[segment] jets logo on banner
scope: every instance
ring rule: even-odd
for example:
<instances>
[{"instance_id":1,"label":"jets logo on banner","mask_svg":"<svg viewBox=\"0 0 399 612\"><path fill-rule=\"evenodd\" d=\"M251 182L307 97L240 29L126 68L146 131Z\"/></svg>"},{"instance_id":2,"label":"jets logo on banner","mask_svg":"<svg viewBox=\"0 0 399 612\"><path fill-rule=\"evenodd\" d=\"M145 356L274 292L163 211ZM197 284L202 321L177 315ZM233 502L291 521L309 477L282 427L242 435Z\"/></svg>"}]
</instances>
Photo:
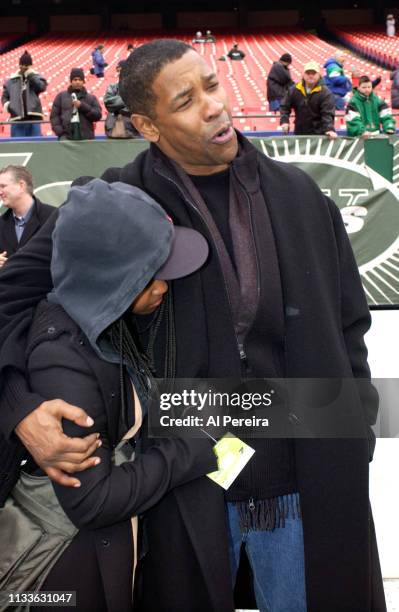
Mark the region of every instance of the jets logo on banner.
<instances>
[{"instance_id":1,"label":"jets logo on banner","mask_svg":"<svg viewBox=\"0 0 399 612\"><path fill-rule=\"evenodd\" d=\"M369 304L399 304L399 140L394 145L393 183L366 163L364 141L359 139L345 139L329 140L324 137L312 137L282 137L259 139L255 143L267 156L285 162L292 163L304 170L314 179L325 194L333 199L339 208L356 257L364 288ZM383 145L391 146L387 140ZM393 156L386 155L388 160Z\"/></svg>"}]
</instances>

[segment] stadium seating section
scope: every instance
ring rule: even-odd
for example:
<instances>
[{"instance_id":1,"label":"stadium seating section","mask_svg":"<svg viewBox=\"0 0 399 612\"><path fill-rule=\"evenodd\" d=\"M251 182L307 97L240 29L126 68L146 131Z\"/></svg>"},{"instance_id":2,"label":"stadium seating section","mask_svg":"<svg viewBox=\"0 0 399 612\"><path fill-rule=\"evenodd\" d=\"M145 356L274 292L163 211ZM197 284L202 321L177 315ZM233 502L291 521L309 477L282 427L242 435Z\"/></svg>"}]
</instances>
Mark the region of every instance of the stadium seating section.
<instances>
[{"instance_id":1,"label":"stadium seating section","mask_svg":"<svg viewBox=\"0 0 399 612\"><path fill-rule=\"evenodd\" d=\"M210 63L218 74L230 97L235 125L243 131L276 131L280 119L269 111L266 96L266 77L272 63L286 51L293 55L292 75L294 80L299 80L304 63L312 59L322 64L336 51L335 47L311 34L300 31L291 30L272 33L240 34L235 37L230 35L218 36L217 43L197 44L196 48ZM115 69L119 59L125 59L127 43L138 45L150 40L151 36L101 35L95 37L91 34L79 35L54 34L40 38L0 55L0 77L2 84L17 68L20 55L26 47L33 57L35 68L48 79L48 89L41 97L45 115L49 117L53 99L58 92L67 88L69 81L69 72L72 67L82 67L85 71L87 89L98 97L101 102L107 85L116 79ZM382 77L382 81L377 90L378 94L390 100L389 72L383 68L349 53L346 68L358 70L362 74L368 74L371 78ZM92 50L100 43L105 43L105 58L108 63L104 79L98 79L90 74ZM238 42L246 54L243 62L219 61L220 57L228 52L234 42ZM345 126L342 114L336 118L336 128L341 129ZM9 126L0 125L0 136L9 136ZM50 123L43 125L42 135L52 135ZM104 133L103 123L98 122L96 132L97 136ZM191 42L192 35L178 35L181 39ZM8 115L1 110L0 121L7 121Z\"/></svg>"},{"instance_id":2,"label":"stadium seating section","mask_svg":"<svg viewBox=\"0 0 399 612\"><path fill-rule=\"evenodd\" d=\"M341 28L334 31L338 38L345 46L360 54L367 59L391 70L395 69L398 65L399 57L399 41L397 37L388 37L384 31L375 29L369 31L362 29L351 29Z\"/></svg>"}]
</instances>

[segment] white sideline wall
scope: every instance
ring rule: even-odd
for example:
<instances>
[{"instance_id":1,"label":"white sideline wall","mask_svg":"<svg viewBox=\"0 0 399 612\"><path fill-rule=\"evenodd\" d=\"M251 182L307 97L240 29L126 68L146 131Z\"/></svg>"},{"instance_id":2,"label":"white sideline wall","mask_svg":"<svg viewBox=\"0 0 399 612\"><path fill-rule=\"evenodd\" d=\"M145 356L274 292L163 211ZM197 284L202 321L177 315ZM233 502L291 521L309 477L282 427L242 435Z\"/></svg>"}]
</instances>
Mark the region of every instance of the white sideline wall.
<instances>
[{"instance_id":1,"label":"white sideline wall","mask_svg":"<svg viewBox=\"0 0 399 612\"><path fill-rule=\"evenodd\" d=\"M393 380L384 381L384 393L390 397L384 399L384 409L379 419L377 426L381 434L387 437L377 439L375 455L370 467L370 495L376 530L383 578L399 578L399 516L398 512L399 504L399 310L372 311L372 327L366 337L366 341L369 351L369 361L373 378L388 378Z\"/></svg>"}]
</instances>

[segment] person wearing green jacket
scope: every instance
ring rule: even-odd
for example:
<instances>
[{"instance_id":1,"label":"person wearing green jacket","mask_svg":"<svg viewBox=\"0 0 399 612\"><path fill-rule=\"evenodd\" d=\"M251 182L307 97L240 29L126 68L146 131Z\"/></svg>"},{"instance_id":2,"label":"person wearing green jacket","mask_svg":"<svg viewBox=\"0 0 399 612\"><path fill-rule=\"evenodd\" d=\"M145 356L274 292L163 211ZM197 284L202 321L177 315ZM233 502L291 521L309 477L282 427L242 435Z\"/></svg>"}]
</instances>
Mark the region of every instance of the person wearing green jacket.
<instances>
[{"instance_id":1,"label":"person wearing green jacket","mask_svg":"<svg viewBox=\"0 0 399 612\"><path fill-rule=\"evenodd\" d=\"M387 134L391 134L395 133L396 125L391 110L385 101L379 97L373 92L371 79L367 76L362 76L359 80L359 84L347 106L346 113L346 123L348 136L360 136L367 138L371 136L378 135L381 131Z\"/></svg>"}]
</instances>

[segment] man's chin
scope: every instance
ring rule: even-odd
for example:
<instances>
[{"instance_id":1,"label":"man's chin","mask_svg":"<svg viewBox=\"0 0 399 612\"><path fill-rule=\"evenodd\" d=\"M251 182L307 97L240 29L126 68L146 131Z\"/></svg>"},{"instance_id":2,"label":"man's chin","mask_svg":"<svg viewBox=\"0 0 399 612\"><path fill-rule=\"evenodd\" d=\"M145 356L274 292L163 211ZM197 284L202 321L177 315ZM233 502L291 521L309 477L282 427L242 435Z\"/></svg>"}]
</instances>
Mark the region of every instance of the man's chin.
<instances>
[{"instance_id":1,"label":"man's chin","mask_svg":"<svg viewBox=\"0 0 399 612\"><path fill-rule=\"evenodd\" d=\"M238 153L238 145L237 136L234 131L234 136L223 148L220 153L221 160L225 163L229 164L234 160Z\"/></svg>"}]
</instances>

